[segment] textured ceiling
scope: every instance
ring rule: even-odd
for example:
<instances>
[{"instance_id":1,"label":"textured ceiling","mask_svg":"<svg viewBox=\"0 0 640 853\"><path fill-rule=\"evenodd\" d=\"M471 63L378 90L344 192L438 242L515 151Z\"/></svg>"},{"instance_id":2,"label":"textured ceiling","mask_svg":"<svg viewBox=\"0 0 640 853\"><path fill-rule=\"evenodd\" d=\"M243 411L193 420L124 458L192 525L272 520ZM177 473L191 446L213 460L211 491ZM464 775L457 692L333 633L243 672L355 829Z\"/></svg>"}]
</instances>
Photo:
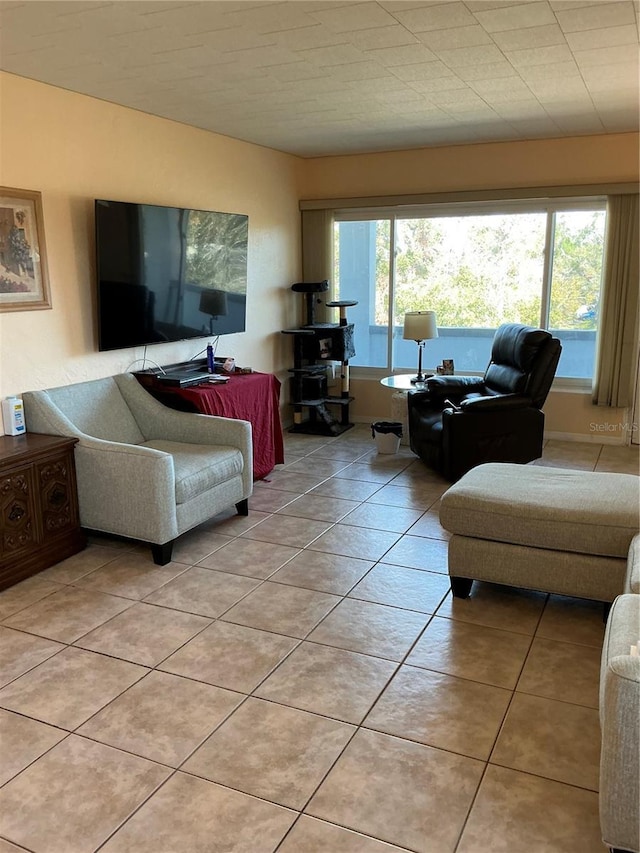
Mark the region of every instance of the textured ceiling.
<instances>
[{"instance_id":1,"label":"textured ceiling","mask_svg":"<svg viewBox=\"0 0 640 853\"><path fill-rule=\"evenodd\" d=\"M447 0L379 0L375 2L344 2L331 0L164 2L154 0L10 2L0 2L0 67L6 71L199 127L302 156L387 150L437 145L631 131L638 129L638 3L633 0Z\"/></svg>"}]
</instances>

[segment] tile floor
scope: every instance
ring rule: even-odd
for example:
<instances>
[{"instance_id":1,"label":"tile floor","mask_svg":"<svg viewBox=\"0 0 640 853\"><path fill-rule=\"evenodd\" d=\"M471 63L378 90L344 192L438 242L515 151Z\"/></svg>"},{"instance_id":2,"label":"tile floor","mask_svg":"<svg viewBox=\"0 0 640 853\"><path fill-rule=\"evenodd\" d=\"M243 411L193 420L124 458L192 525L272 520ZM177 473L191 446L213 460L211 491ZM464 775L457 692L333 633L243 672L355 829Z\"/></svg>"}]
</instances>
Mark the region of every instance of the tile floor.
<instances>
[{"instance_id":1,"label":"tile floor","mask_svg":"<svg viewBox=\"0 0 640 853\"><path fill-rule=\"evenodd\" d=\"M375 456L368 428L358 427L335 439L287 435L287 462L254 489L249 517L223 516L181 538L167 567L154 566L147 550L107 538L93 540L87 550L0 594L0 853L272 853L382 853L394 851L481 853L602 853L598 822L598 668L603 629L600 607L592 603L479 584L468 601L451 601L446 574L447 533L438 524L438 499L447 486L403 448L397 456ZM638 473L638 449L549 441L542 462L568 467Z\"/></svg>"}]
</instances>

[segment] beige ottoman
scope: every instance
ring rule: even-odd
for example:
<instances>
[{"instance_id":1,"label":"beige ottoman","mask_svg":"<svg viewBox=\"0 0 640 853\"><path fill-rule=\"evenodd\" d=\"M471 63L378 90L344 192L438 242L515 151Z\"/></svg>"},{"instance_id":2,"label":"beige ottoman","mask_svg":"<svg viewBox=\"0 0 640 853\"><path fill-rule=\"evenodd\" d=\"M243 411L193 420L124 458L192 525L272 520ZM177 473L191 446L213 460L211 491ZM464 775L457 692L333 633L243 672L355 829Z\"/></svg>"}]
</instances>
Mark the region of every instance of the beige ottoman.
<instances>
[{"instance_id":1,"label":"beige ottoman","mask_svg":"<svg viewBox=\"0 0 640 853\"><path fill-rule=\"evenodd\" d=\"M627 474L595 473L532 465L491 463L478 466L467 473L442 496L440 522L453 535L449 543L448 568L454 597L468 597L474 579L608 602L623 592L628 551L632 539L639 529L640 478Z\"/></svg>"}]
</instances>

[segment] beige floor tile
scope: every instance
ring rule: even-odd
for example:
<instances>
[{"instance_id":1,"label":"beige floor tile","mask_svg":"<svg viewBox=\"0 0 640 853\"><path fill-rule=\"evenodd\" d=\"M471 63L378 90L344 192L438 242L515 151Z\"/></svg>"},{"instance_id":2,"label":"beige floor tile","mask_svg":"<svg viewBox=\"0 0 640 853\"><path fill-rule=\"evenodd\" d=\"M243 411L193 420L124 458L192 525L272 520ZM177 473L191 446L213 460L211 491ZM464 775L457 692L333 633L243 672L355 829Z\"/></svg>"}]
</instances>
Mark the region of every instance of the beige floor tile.
<instances>
[{"instance_id":1,"label":"beige floor tile","mask_svg":"<svg viewBox=\"0 0 640 853\"><path fill-rule=\"evenodd\" d=\"M551 595L545 608L536 633L539 637L601 648L604 640L605 624L603 620L603 603L567 597Z\"/></svg>"},{"instance_id":2,"label":"beige floor tile","mask_svg":"<svg viewBox=\"0 0 640 853\"><path fill-rule=\"evenodd\" d=\"M640 453L638 447L628 446L603 445L595 469L597 471L617 473L624 473L636 475L640 475Z\"/></svg>"},{"instance_id":3,"label":"beige floor tile","mask_svg":"<svg viewBox=\"0 0 640 853\"><path fill-rule=\"evenodd\" d=\"M545 446L540 462L541 466L560 467L568 467L574 469L593 471L599 456L601 448L599 444L584 442L571 442L556 440L549 440Z\"/></svg>"},{"instance_id":4,"label":"beige floor tile","mask_svg":"<svg viewBox=\"0 0 640 853\"><path fill-rule=\"evenodd\" d=\"M438 615L448 618L529 635L534 634L547 599L546 594L499 585L474 581L470 597L465 599L455 598L450 594L438 609Z\"/></svg>"},{"instance_id":5,"label":"beige floor tile","mask_svg":"<svg viewBox=\"0 0 640 853\"><path fill-rule=\"evenodd\" d=\"M420 511L410 508L364 502L342 519L341 524L365 528L401 533L405 533L420 516Z\"/></svg>"},{"instance_id":6,"label":"beige floor tile","mask_svg":"<svg viewBox=\"0 0 640 853\"><path fill-rule=\"evenodd\" d=\"M10 842L0 838L0 853L24 853L25 848L16 846Z\"/></svg>"},{"instance_id":7,"label":"beige floor tile","mask_svg":"<svg viewBox=\"0 0 640 853\"><path fill-rule=\"evenodd\" d=\"M307 492L316 486L329 476L329 474L321 475L316 475L294 472L289 470L288 466L281 470L271 472L269 475L254 491L271 488L281 491L290 492L294 493L298 496Z\"/></svg>"},{"instance_id":8,"label":"beige floor tile","mask_svg":"<svg viewBox=\"0 0 640 853\"><path fill-rule=\"evenodd\" d=\"M399 539L399 535L391 532L336 525L310 544L308 549L375 561L380 559L395 543Z\"/></svg>"},{"instance_id":9,"label":"beige floor tile","mask_svg":"<svg viewBox=\"0 0 640 853\"><path fill-rule=\"evenodd\" d=\"M64 587L57 592L10 617L3 622L6 626L65 643L71 643L96 627L130 607L133 602L122 598L90 590L73 587Z\"/></svg>"},{"instance_id":10,"label":"beige floor tile","mask_svg":"<svg viewBox=\"0 0 640 853\"><path fill-rule=\"evenodd\" d=\"M110 658L80 649L67 648L0 690L0 707L7 709L68 730L73 730L117 696L145 675L148 670L130 663Z\"/></svg>"},{"instance_id":11,"label":"beige floor tile","mask_svg":"<svg viewBox=\"0 0 640 853\"><path fill-rule=\"evenodd\" d=\"M29 634L0 626L0 688L63 649L64 645Z\"/></svg>"},{"instance_id":12,"label":"beige floor tile","mask_svg":"<svg viewBox=\"0 0 640 853\"><path fill-rule=\"evenodd\" d=\"M360 723L394 672L397 665L389 661L305 641L255 690L255 695L283 704L353 723Z\"/></svg>"},{"instance_id":13,"label":"beige floor tile","mask_svg":"<svg viewBox=\"0 0 640 853\"><path fill-rule=\"evenodd\" d=\"M183 766L183 770L235 789L293 808L301 809L329 770L355 731L354 727L337 721L255 698L250 698L221 725Z\"/></svg>"},{"instance_id":14,"label":"beige floor tile","mask_svg":"<svg viewBox=\"0 0 640 853\"><path fill-rule=\"evenodd\" d=\"M44 753L67 736L66 732L59 729L11 712L0 710L0 742L2 746L0 750L0 786L4 785L7 781L15 776Z\"/></svg>"},{"instance_id":15,"label":"beige floor tile","mask_svg":"<svg viewBox=\"0 0 640 853\"><path fill-rule=\"evenodd\" d=\"M360 559L313 551L304 550L270 577L271 581L343 596L373 567L374 563Z\"/></svg>"},{"instance_id":16,"label":"beige floor tile","mask_svg":"<svg viewBox=\"0 0 640 853\"><path fill-rule=\"evenodd\" d=\"M233 540L227 545L198 564L201 567L262 579L266 579L288 561L299 553L299 548L241 538Z\"/></svg>"},{"instance_id":17,"label":"beige floor tile","mask_svg":"<svg viewBox=\"0 0 640 853\"><path fill-rule=\"evenodd\" d=\"M340 459L314 456L309 455L288 465L286 469L288 473L307 475L324 479L334 475L346 467L350 463Z\"/></svg>"},{"instance_id":18,"label":"beige floor tile","mask_svg":"<svg viewBox=\"0 0 640 853\"><path fill-rule=\"evenodd\" d=\"M330 853L338 853L397 853L401 853L402 848L397 847L361 834L309 816L302 815L292 829L278 849L278 853Z\"/></svg>"},{"instance_id":19,"label":"beige floor tile","mask_svg":"<svg viewBox=\"0 0 640 853\"><path fill-rule=\"evenodd\" d=\"M0 620L5 620L9 617L62 589L61 585L45 579L40 573L0 592Z\"/></svg>"},{"instance_id":20,"label":"beige floor tile","mask_svg":"<svg viewBox=\"0 0 640 853\"><path fill-rule=\"evenodd\" d=\"M266 521L262 522L243 534L241 538L283 545L291 547L303 548L331 527L331 523L304 518L299 518L282 515L272 515Z\"/></svg>"},{"instance_id":21,"label":"beige floor tile","mask_svg":"<svg viewBox=\"0 0 640 853\"><path fill-rule=\"evenodd\" d=\"M342 442L336 442L331 445L325 445L311 452L308 456L313 459L317 458L330 459L347 463L355 461L361 457L366 453L363 443L358 443L354 445L347 445Z\"/></svg>"},{"instance_id":22,"label":"beige floor tile","mask_svg":"<svg viewBox=\"0 0 640 853\"><path fill-rule=\"evenodd\" d=\"M508 689L514 688L531 642L529 637L513 633L442 618L435 616L431 621L420 639L406 660L408 664Z\"/></svg>"},{"instance_id":23,"label":"beige floor tile","mask_svg":"<svg viewBox=\"0 0 640 853\"><path fill-rule=\"evenodd\" d=\"M368 498L368 502L407 507L418 509L425 512L438 501L444 489L431 485L420 485L416 484L406 485L399 485L393 484L385 485Z\"/></svg>"},{"instance_id":24,"label":"beige floor tile","mask_svg":"<svg viewBox=\"0 0 640 853\"><path fill-rule=\"evenodd\" d=\"M232 535L228 534L223 535L217 528L214 532L210 529L204 530L196 528L179 537L175 542L172 555L172 561L176 563L182 563L193 565L231 541Z\"/></svg>"},{"instance_id":25,"label":"beige floor tile","mask_svg":"<svg viewBox=\"0 0 640 853\"><path fill-rule=\"evenodd\" d=\"M601 651L596 648L565 643L536 637L517 685L517 691L594 708L598 708L598 698Z\"/></svg>"},{"instance_id":26,"label":"beige floor tile","mask_svg":"<svg viewBox=\"0 0 640 853\"><path fill-rule=\"evenodd\" d=\"M415 536L405 535L399 542L384 555L384 562L397 565L447 574L447 563L448 543L444 541Z\"/></svg>"},{"instance_id":27,"label":"beige floor tile","mask_svg":"<svg viewBox=\"0 0 640 853\"><path fill-rule=\"evenodd\" d=\"M159 668L165 671L202 681L232 690L249 693L267 676L299 642L291 638L225 622L215 622L165 661Z\"/></svg>"},{"instance_id":28,"label":"beige floor tile","mask_svg":"<svg viewBox=\"0 0 640 853\"><path fill-rule=\"evenodd\" d=\"M211 620L204 617L143 603L138 603L78 640L75 645L96 652L151 667L155 666L210 624Z\"/></svg>"},{"instance_id":29,"label":"beige floor tile","mask_svg":"<svg viewBox=\"0 0 640 853\"><path fill-rule=\"evenodd\" d=\"M365 719L363 726L393 735L486 761L489 756L512 694L507 690L408 666L402 666Z\"/></svg>"},{"instance_id":30,"label":"beige floor tile","mask_svg":"<svg viewBox=\"0 0 640 853\"><path fill-rule=\"evenodd\" d=\"M306 810L310 814L421 853L441 853L453 851L480 780L483 764L475 760L377 733L361 730L356 735L310 802Z\"/></svg>"},{"instance_id":31,"label":"beige floor tile","mask_svg":"<svg viewBox=\"0 0 640 853\"><path fill-rule=\"evenodd\" d=\"M82 738L72 734L0 790L0 835L32 850L53 853L76 853L95 850L140 804L167 776L170 771L158 765Z\"/></svg>"},{"instance_id":32,"label":"beige floor tile","mask_svg":"<svg viewBox=\"0 0 640 853\"><path fill-rule=\"evenodd\" d=\"M357 501L353 501L312 494L306 494L297 498L279 510L278 514L329 522L337 522L351 511L360 505Z\"/></svg>"},{"instance_id":33,"label":"beige floor tile","mask_svg":"<svg viewBox=\"0 0 640 853\"><path fill-rule=\"evenodd\" d=\"M304 638L332 608L341 601L340 597L312 590L278 584L267 581L225 613L223 620L270 632L285 634L292 637Z\"/></svg>"},{"instance_id":34,"label":"beige floor tile","mask_svg":"<svg viewBox=\"0 0 640 853\"><path fill-rule=\"evenodd\" d=\"M457 849L458 853L576 853L606 853L601 840L598 812L598 794L504 768L489 766L485 775Z\"/></svg>"},{"instance_id":35,"label":"beige floor tile","mask_svg":"<svg viewBox=\"0 0 640 853\"><path fill-rule=\"evenodd\" d=\"M272 853L295 819L295 812L183 773L178 772L149 800L102 849L100 853L159 853L163 851L176 853Z\"/></svg>"},{"instance_id":36,"label":"beige floor tile","mask_svg":"<svg viewBox=\"0 0 640 853\"><path fill-rule=\"evenodd\" d=\"M259 585L261 580L194 566L145 599L146 602L207 617L218 617Z\"/></svg>"},{"instance_id":37,"label":"beige floor tile","mask_svg":"<svg viewBox=\"0 0 640 853\"><path fill-rule=\"evenodd\" d=\"M155 670L144 677L79 728L78 733L98 741L173 767L179 766L245 697L241 694Z\"/></svg>"},{"instance_id":38,"label":"beige floor tile","mask_svg":"<svg viewBox=\"0 0 640 853\"><path fill-rule=\"evenodd\" d=\"M387 467L375 467L375 465L358 462L354 462L345 467L333 475L337 479L353 480L380 484L383 485L389 483L397 475L398 471Z\"/></svg>"},{"instance_id":39,"label":"beige floor tile","mask_svg":"<svg viewBox=\"0 0 640 853\"><path fill-rule=\"evenodd\" d=\"M328 436L319 436L291 433L284 433L284 441L285 451L302 456L307 455L320 448L327 446L332 446L335 442L335 438Z\"/></svg>"},{"instance_id":40,"label":"beige floor tile","mask_svg":"<svg viewBox=\"0 0 640 853\"><path fill-rule=\"evenodd\" d=\"M375 494L381 488L380 484L353 480L345 480L332 477L311 490L310 495L320 495L356 501L363 501Z\"/></svg>"},{"instance_id":41,"label":"beige floor tile","mask_svg":"<svg viewBox=\"0 0 640 853\"><path fill-rule=\"evenodd\" d=\"M77 586L84 589L107 593L131 599L141 599L162 586L185 570L185 563L170 562L163 566L156 565L152 560L151 551L142 553L127 552L108 564L78 579Z\"/></svg>"},{"instance_id":42,"label":"beige floor tile","mask_svg":"<svg viewBox=\"0 0 640 853\"><path fill-rule=\"evenodd\" d=\"M379 563L349 592L349 597L431 614L435 612L449 590L449 579L441 574Z\"/></svg>"},{"instance_id":43,"label":"beige floor tile","mask_svg":"<svg viewBox=\"0 0 640 853\"><path fill-rule=\"evenodd\" d=\"M112 548L94 544L89 544L84 550L58 563L40 574L42 578L64 584L72 584L79 578L115 559L119 556L118 552Z\"/></svg>"},{"instance_id":44,"label":"beige floor tile","mask_svg":"<svg viewBox=\"0 0 640 853\"><path fill-rule=\"evenodd\" d=\"M249 500L249 504L251 508L251 512L258 511L260 515L265 516L270 513L274 513L291 502L297 499L298 495L292 492L286 491L280 491L274 488L256 488Z\"/></svg>"},{"instance_id":45,"label":"beige floor tile","mask_svg":"<svg viewBox=\"0 0 640 853\"><path fill-rule=\"evenodd\" d=\"M426 614L354 599L344 599L309 635L310 641L397 661L402 660L427 623L429 618Z\"/></svg>"},{"instance_id":46,"label":"beige floor tile","mask_svg":"<svg viewBox=\"0 0 640 853\"><path fill-rule=\"evenodd\" d=\"M599 782L600 732L598 710L548 699L520 694L515 694L503 727L491 756L492 763L573 785L597 791Z\"/></svg>"},{"instance_id":47,"label":"beige floor tile","mask_svg":"<svg viewBox=\"0 0 640 853\"><path fill-rule=\"evenodd\" d=\"M439 516L439 512L432 509L422 515L413 525L409 530L410 535L419 536L438 539L449 540L451 535L440 523Z\"/></svg>"},{"instance_id":48,"label":"beige floor tile","mask_svg":"<svg viewBox=\"0 0 640 853\"><path fill-rule=\"evenodd\" d=\"M219 534L233 537L238 536L266 518L270 513L270 511L260 511L256 509L250 509L248 515L239 515L234 506L214 517L205 527L207 527Z\"/></svg>"}]
</instances>

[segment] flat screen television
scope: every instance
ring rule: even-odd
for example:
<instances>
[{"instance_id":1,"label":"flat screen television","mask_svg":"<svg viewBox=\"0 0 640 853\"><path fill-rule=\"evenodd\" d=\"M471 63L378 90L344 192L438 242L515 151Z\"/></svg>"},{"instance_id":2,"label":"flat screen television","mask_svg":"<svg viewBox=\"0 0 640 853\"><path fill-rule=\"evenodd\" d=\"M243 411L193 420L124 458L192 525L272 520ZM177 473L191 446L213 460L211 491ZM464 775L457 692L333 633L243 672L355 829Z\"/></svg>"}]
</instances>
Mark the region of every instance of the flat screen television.
<instances>
[{"instance_id":1,"label":"flat screen television","mask_svg":"<svg viewBox=\"0 0 640 853\"><path fill-rule=\"evenodd\" d=\"M247 215L123 202L98 199L95 203L98 297L98 330L99 350L103 351L240 332L246 329L248 219Z\"/></svg>"}]
</instances>

